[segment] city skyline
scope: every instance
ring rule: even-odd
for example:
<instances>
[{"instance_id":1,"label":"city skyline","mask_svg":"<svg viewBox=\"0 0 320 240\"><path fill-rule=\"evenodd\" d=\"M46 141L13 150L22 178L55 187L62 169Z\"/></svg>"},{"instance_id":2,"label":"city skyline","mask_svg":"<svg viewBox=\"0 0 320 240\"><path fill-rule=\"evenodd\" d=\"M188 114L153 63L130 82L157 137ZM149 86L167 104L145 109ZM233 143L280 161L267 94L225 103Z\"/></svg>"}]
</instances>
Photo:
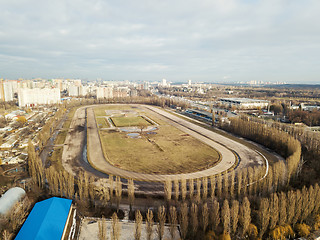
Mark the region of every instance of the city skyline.
<instances>
[{"instance_id":1,"label":"city skyline","mask_svg":"<svg viewBox=\"0 0 320 240\"><path fill-rule=\"evenodd\" d=\"M154 2L144 1L139 4L130 1L112 2L97 1L93 2L79 1L64 2L59 0L54 2L41 2L33 1L17 2L13 1L0 3L3 12L0 27L0 77L9 79L42 77L43 78L66 78L127 80L134 81L160 81L163 77L172 82L181 82L190 79L194 82L244 82L253 81L299 83L319 83L319 73L316 68L319 64L320 44L319 16L320 2L311 0L303 1L209 1L193 2L177 1L173 3L168 1Z\"/></svg>"}]
</instances>

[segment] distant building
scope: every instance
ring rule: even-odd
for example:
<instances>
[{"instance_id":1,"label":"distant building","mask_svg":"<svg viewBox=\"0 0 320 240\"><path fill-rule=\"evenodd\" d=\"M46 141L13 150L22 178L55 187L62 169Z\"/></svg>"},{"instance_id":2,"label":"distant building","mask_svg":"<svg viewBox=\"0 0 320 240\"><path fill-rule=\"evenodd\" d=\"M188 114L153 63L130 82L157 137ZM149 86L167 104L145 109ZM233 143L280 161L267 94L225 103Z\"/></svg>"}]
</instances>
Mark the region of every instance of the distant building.
<instances>
[{"instance_id":1,"label":"distant building","mask_svg":"<svg viewBox=\"0 0 320 240\"><path fill-rule=\"evenodd\" d=\"M133 89L131 89L129 95L131 96L129 97L134 97L138 96L138 94L137 90Z\"/></svg>"},{"instance_id":2,"label":"distant building","mask_svg":"<svg viewBox=\"0 0 320 240\"><path fill-rule=\"evenodd\" d=\"M1 80L0 83L0 99L3 101L13 101L14 94L13 89L13 82L9 81L5 81Z\"/></svg>"},{"instance_id":3,"label":"distant building","mask_svg":"<svg viewBox=\"0 0 320 240\"><path fill-rule=\"evenodd\" d=\"M72 200L61 198L56 197L52 197L52 198L36 203L28 217L17 235L15 239L20 240L31 239L38 240L42 239L51 240L65 239L66 232L68 223L71 216L72 206Z\"/></svg>"},{"instance_id":4,"label":"distant building","mask_svg":"<svg viewBox=\"0 0 320 240\"><path fill-rule=\"evenodd\" d=\"M97 99L112 98L113 98L113 87L98 87L97 90Z\"/></svg>"},{"instance_id":5,"label":"distant building","mask_svg":"<svg viewBox=\"0 0 320 240\"><path fill-rule=\"evenodd\" d=\"M113 97L122 98L130 96L128 94L130 90L128 87L118 87L114 89L113 92Z\"/></svg>"},{"instance_id":6,"label":"distant building","mask_svg":"<svg viewBox=\"0 0 320 240\"><path fill-rule=\"evenodd\" d=\"M247 109L262 108L267 107L269 103L269 101L265 100L252 99L246 98L221 98L220 101L222 104L230 106L234 106L241 109Z\"/></svg>"},{"instance_id":7,"label":"distant building","mask_svg":"<svg viewBox=\"0 0 320 240\"><path fill-rule=\"evenodd\" d=\"M40 88L30 89L25 88L27 89L19 89L18 96L19 102L19 106L22 107L30 106L34 105L51 104L59 104L61 103L61 99L60 92L59 88L51 88L53 89L48 88L38 89Z\"/></svg>"},{"instance_id":8,"label":"distant building","mask_svg":"<svg viewBox=\"0 0 320 240\"><path fill-rule=\"evenodd\" d=\"M166 79L162 79L161 83L159 83L159 86L164 87L170 87L170 84L166 82L168 81Z\"/></svg>"},{"instance_id":9,"label":"distant building","mask_svg":"<svg viewBox=\"0 0 320 240\"><path fill-rule=\"evenodd\" d=\"M81 84L80 86L74 85L70 85L68 88L69 97L70 96L81 96L83 95L82 88L83 88Z\"/></svg>"}]
</instances>

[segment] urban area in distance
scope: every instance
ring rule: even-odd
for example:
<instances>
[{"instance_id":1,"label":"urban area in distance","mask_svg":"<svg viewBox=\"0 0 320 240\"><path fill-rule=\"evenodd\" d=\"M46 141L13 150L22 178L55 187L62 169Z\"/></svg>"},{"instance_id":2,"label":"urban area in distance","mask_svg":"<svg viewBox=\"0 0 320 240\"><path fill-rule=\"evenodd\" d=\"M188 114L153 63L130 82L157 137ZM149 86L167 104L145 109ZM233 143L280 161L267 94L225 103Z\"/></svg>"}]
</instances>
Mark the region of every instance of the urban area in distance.
<instances>
[{"instance_id":1,"label":"urban area in distance","mask_svg":"<svg viewBox=\"0 0 320 240\"><path fill-rule=\"evenodd\" d=\"M31 1L0 1L1 16L0 27L0 239L9 240L246 240L320 239L320 24L320 1L308 0L267 0L133 1L75 0Z\"/></svg>"}]
</instances>

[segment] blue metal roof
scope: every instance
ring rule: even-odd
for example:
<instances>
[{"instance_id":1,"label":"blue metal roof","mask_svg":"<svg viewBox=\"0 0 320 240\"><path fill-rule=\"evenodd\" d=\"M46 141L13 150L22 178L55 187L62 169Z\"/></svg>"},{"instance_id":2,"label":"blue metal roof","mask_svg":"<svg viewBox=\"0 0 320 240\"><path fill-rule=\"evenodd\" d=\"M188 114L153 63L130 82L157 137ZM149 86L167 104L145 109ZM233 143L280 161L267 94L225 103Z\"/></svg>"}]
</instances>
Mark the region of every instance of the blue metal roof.
<instances>
[{"instance_id":1,"label":"blue metal roof","mask_svg":"<svg viewBox=\"0 0 320 240\"><path fill-rule=\"evenodd\" d=\"M72 201L72 200L54 197L49 199L36 203L28 217L17 235L16 240L29 240L34 239L41 240L39 239L52 240L57 240L61 239L63 232L68 216Z\"/></svg>"}]
</instances>

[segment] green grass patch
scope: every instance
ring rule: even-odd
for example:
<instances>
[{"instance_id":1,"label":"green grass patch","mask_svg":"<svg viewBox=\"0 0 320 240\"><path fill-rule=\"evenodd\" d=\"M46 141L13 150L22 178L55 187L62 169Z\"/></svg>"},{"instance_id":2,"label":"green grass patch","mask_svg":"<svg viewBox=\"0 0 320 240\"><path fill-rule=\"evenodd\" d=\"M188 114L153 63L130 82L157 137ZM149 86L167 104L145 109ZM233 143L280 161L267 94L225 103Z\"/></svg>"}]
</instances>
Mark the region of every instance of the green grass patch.
<instances>
[{"instance_id":1,"label":"green grass patch","mask_svg":"<svg viewBox=\"0 0 320 240\"><path fill-rule=\"evenodd\" d=\"M129 105L115 105L109 104L111 105L106 105L94 107L93 110L94 108L94 112L96 116L97 117L102 116L106 116L106 114L105 110L131 110L135 108Z\"/></svg>"},{"instance_id":2,"label":"green grass patch","mask_svg":"<svg viewBox=\"0 0 320 240\"><path fill-rule=\"evenodd\" d=\"M71 124L72 119L75 113L75 111L80 107L73 107L68 114L67 120L64 122L63 127L65 129L69 129Z\"/></svg>"},{"instance_id":3,"label":"green grass patch","mask_svg":"<svg viewBox=\"0 0 320 240\"><path fill-rule=\"evenodd\" d=\"M52 166L54 166L56 170L61 171L64 169L62 165L61 159L62 157L63 147L56 147L58 148L54 148L54 150L52 154L52 156L48 157L48 159L51 163Z\"/></svg>"},{"instance_id":4,"label":"green grass patch","mask_svg":"<svg viewBox=\"0 0 320 240\"><path fill-rule=\"evenodd\" d=\"M60 131L56 138L55 143L56 145L63 144L64 144L68 131L69 130L63 130L61 131Z\"/></svg>"},{"instance_id":5,"label":"green grass patch","mask_svg":"<svg viewBox=\"0 0 320 240\"><path fill-rule=\"evenodd\" d=\"M99 128L109 128L109 124L107 123L107 119L103 117L99 117L101 118L96 118L97 123Z\"/></svg>"},{"instance_id":6,"label":"green grass patch","mask_svg":"<svg viewBox=\"0 0 320 240\"><path fill-rule=\"evenodd\" d=\"M128 127L132 126L147 125L145 126L151 125L151 123L147 121L142 117L140 116L136 116L138 117L112 117L111 119L115 126L118 127Z\"/></svg>"}]
</instances>

